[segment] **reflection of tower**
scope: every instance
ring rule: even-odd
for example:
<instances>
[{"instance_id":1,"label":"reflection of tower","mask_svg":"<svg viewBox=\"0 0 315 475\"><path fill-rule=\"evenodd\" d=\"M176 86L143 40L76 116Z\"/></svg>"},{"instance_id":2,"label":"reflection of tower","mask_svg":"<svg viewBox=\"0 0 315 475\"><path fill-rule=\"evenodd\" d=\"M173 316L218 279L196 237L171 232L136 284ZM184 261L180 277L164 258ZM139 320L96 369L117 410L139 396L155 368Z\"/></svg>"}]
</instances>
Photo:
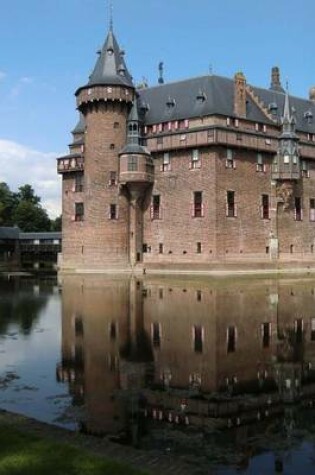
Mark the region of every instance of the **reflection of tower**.
<instances>
[{"instance_id":1,"label":"reflection of tower","mask_svg":"<svg viewBox=\"0 0 315 475\"><path fill-rule=\"evenodd\" d=\"M295 130L296 121L291 112L288 90L285 95L284 109L282 120L282 132L279 138L278 152L272 167L272 198L271 228L270 245L271 257L275 259L278 257L280 240L282 228L287 232L291 222L287 223L288 217L290 216L289 211L295 209L296 219L300 219L299 213L302 213L302 206L301 197L293 198L301 177L298 144L299 139ZM281 238L281 247L284 244Z\"/></svg>"},{"instance_id":2,"label":"reflection of tower","mask_svg":"<svg viewBox=\"0 0 315 475\"><path fill-rule=\"evenodd\" d=\"M112 278L92 277L82 278L69 276L63 278L62 287L62 362L57 369L57 377L59 381L68 382L74 404L82 406L81 423L83 429L92 433L115 433L126 428L125 418L130 398L135 396L131 391L141 389L146 373L146 362L152 360L152 352L150 352L150 343L143 329L142 284L134 279L128 280L116 280ZM126 399L120 389L127 390Z\"/></svg>"}]
</instances>

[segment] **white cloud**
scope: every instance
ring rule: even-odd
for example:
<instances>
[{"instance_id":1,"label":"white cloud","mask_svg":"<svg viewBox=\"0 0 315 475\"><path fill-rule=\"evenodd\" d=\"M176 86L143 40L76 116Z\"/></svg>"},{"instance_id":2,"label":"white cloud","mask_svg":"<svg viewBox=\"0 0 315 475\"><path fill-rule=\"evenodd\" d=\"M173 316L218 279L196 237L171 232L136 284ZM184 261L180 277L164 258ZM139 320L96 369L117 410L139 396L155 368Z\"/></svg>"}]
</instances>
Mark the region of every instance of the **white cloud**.
<instances>
[{"instance_id":1,"label":"white cloud","mask_svg":"<svg viewBox=\"0 0 315 475\"><path fill-rule=\"evenodd\" d=\"M20 185L31 184L34 189L36 194L41 197L42 204L52 218L58 216L61 212L61 180L56 171L56 157L62 155L57 153L47 153L35 150L18 143L8 140L0 139L0 182L6 182L12 191L16 191Z\"/></svg>"}]
</instances>

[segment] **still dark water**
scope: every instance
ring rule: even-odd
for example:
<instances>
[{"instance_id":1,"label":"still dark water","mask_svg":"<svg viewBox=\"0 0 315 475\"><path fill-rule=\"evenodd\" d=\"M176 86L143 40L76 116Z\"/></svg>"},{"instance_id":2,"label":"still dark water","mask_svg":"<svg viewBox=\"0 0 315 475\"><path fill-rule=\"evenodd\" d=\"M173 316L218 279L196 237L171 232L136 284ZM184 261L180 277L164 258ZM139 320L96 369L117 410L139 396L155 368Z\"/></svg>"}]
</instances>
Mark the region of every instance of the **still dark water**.
<instances>
[{"instance_id":1,"label":"still dark water","mask_svg":"<svg viewBox=\"0 0 315 475\"><path fill-rule=\"evenodd\" d=\"M54 279L13 278L0 280L0 407L68 428L107 437L116 442L163 453L191 464L191 473L244 474L315 474L315 328L315 281L309 278L293 279L218 279L164 278L126 279L98 276L68 276L58 282Z\"/></svg>"}]
</instances>

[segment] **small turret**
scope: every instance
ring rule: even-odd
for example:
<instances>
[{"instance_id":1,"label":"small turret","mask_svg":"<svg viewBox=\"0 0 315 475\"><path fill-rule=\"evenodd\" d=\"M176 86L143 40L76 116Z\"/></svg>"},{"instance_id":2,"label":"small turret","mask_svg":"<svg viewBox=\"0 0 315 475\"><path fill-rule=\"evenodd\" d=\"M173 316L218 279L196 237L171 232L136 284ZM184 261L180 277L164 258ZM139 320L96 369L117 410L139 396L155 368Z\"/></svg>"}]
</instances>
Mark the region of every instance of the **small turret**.
<instances>
[{"instance_id":1,"label":"small turret","mask_svg":"<svg viewBox=\"0 0 315 475\"><path fill-rule=\"evenodd\" d=\"M145 147L141 145L140 130L140 124L137 100L135 100L127 120L127 137L126 144L119 154L120 160L120 184L143 183L151 183L153 180L153 163L150 152Z\"/></svg>"},{"instance_id":2,"label":"small turret","mask_svg":"<svg viewBox=\"0 0 315 475\"><path fill-rule=\"evenodd\" d=\"M296 180L300 178L298 143L299 139L295 132L296 120L292 113L290 106L290 101L288 91L286 91L284 105L283 117L281 121L282 125L282 132L279 138L279 143L278 152L273 167L273 179L282 180Z\"/></svg>"}]
</instances>

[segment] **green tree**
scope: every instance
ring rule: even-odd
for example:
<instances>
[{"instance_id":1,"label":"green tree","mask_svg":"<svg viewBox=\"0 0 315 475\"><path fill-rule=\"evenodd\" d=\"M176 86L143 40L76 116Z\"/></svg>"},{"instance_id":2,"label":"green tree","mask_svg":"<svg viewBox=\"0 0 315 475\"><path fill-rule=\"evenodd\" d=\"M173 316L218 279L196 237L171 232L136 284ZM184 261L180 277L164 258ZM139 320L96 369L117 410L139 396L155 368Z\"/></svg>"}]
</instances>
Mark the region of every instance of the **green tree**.
<instances>
[{"instance_id":1,"label":"green tree","mask_svg":"<svg viewBox=\"0 0 315 475\"><path fill-rule=\"evenodd\" d=\"M24 185L19 187L19 190L16 196L17 196L18 201L20 202L24 201L29 202L35 205L39 204L41 200L37 195L35 195L34 191L31 185L27 184Z\"/></svg>"},{"instance_id":2,"label":"green tree","mask_svg":"<svg viewBox=\"0 0 315 475\"><path fill-rule=\"evenodd\" d=\"M9 187L5 182L1 182L0 185L0 226L10 226L14 225L13 217L12 216L15 208L17 204L17 196L11 191Z\"/></svg>"},{"instance_id":3,"label":"green tree","mask_svg":"<svg viewBox=\"0 0 315 475\"><path fill-rule=\"evenodd\" d=\"M46 212L40 205L32 203L31 201L20 201L15 210L13 214L13 218L14 222L22 231L27 232L39 232L50 231L51 227L51 222Z\"/></svg>"},{"instance_id":4,"label":"green tree","mask_svg":"<svg viewBox=\"0 0 315 475\"><path fill-rule=\"evenodd\" d=\"M58 217L51 221L51 230L57 232L61 231L62 229L62 215L58 216Z\"/></svg>"}]
</instances>

